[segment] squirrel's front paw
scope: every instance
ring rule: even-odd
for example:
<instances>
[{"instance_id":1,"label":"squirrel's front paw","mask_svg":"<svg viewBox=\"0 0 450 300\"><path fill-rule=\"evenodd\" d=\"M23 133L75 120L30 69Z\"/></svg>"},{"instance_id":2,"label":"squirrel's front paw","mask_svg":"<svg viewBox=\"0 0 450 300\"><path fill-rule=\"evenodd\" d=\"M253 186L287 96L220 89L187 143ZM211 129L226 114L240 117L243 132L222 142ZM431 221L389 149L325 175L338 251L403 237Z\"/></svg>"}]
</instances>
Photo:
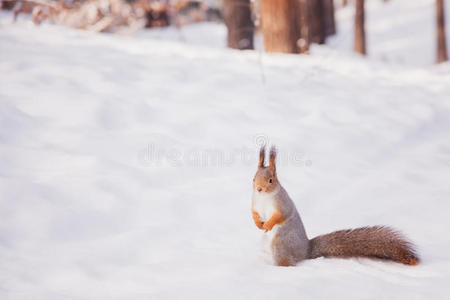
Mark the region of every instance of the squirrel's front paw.
<instances>
[{"instance_id":1,"label":"squirrel's front paw","mask_svg":"<svg viewBox=\"0 0 450 300\"><path fill-rule=\"evenodd\" d=\"M263 229L264 223L264 222L260 220L259 214L257 212L253 211L253 219L255 224L259 229Z\"/></svg>"},{"instance_id":2,"label":"squirrel's front paw","mask_svg":"<svg viewBox=\"0 0 450 300\"><path fill-rule=\"evenodd\" d=\"M266 232L271 231L269 230L273 230L272 229L274 225L273 226L270 222L266 222L263 224L263 228L262 229Z\"/></svg>"},{"instance_id":3,"label":"squirrel's front paw","mask_svg":"<svg viewBox=\"0 0 450 300\"><path fill-rule=\"evenodd\" d=\"M259 225L259 227L257 224L258 228L260 229L264 229L264 225L265 223L264 222L260 222Z\"/></svg>"},{"instance_id":4,"label":"squirrel's front paw","mask_svg":"<svg viewBox=\"0 0 450 300\"><path fill-rule=\"evenodd\" d=\"M264 223L265 222L259 221L255 221L255 224L259 229L263 229Z\"/></svg>"}]
</instances>

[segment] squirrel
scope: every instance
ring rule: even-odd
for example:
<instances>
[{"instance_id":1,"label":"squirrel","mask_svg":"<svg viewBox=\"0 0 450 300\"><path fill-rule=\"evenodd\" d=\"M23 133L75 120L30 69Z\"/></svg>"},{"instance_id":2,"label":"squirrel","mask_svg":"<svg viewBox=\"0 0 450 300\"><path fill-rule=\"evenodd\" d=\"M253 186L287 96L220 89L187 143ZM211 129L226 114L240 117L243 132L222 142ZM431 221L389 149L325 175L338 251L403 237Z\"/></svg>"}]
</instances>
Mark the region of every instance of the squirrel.
<instances>
[{"instance_id":1,"label":"squirrel","mask_svg":"<svg viewBox=\"0 0 450 300\"><path fill-rule=\"evenodd\" d=\"M383 226L364 227L355 229L342 230L308 239L304 226L294 203L278 180L276 169L276 150L273 146L270 151L268 167L264 165L265 157L265 145L260 150L258 168L253 180L252 211L253 219L256 226L265 232L264 236L271 252L274 264L278 266L293 266L306 259L312 259L320 257L339 257L343 258L360 257L389 260L408 265L417 265L420 261L412 243L407 240L401 233L389 227Z\"/></svg>"}]
</instances>

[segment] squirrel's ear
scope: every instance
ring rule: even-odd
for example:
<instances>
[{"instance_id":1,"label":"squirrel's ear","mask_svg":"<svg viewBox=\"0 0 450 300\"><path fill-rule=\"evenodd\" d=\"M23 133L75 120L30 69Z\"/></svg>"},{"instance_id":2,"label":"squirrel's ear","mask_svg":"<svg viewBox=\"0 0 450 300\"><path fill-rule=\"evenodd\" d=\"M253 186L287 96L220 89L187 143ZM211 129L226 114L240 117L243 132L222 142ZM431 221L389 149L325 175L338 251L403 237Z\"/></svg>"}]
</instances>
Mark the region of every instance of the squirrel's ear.
<instances>
[{"instance_id":1,"label":"squirrel's ear","mask_svg":"<svg viewBox=\"0 0 450 300\"><path fill-rule=\"evenodd\" d=\"M259 159L258 168L260 168L264 167L265 155L265 145L263 145L260 150Z\"/></svg>"},{"instance_id":2,"label":"squirrel's ear","mask_svg":"<svg viewBox=\"0 0 450 300\"><path fill-rule=\"evenodd\" d=\"M270 151L269 162L269 169L270 169L275 172L276 170L276 156L277 154L275 146L272 146Z\"/></svg>"}]
</instances>

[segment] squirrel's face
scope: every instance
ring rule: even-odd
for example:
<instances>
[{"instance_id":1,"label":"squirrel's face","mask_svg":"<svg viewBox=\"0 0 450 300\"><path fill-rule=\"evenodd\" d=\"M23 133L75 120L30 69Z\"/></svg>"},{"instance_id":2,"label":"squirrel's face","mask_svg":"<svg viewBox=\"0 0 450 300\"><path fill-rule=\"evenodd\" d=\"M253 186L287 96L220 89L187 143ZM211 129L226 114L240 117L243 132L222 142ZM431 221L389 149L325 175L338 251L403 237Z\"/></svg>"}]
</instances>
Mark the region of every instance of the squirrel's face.
<instances>
[{"instance_id":1,"label":"squirrel's face","mask_svg":"<svg viewBox=\"0 0 450 300\"><path fill-rule=\"evenodd\" d=\"M258 169L253 180L253 188L255 192L262 193L270 193L274 191L278 187L279 183L277 178L275 162L276 158L276 153L275 148L272 147L269 158L269 167L264 166L265 154L265 147L263 146L260 151L259 163L258 164Z\"/></svg>"},{"instance_id":2,"label":"squirrel's face","mask_svg":"<svg viewBox=\"0 0 450 300\"><path fill-rule=\"evenodd\" d=\"M276 173L267 167L263 167L258 169L253 180L253 187L255 192L266 193L270 193L274 191L278 185L279 183L277 178Z\"/></svg>"}]
</instances>

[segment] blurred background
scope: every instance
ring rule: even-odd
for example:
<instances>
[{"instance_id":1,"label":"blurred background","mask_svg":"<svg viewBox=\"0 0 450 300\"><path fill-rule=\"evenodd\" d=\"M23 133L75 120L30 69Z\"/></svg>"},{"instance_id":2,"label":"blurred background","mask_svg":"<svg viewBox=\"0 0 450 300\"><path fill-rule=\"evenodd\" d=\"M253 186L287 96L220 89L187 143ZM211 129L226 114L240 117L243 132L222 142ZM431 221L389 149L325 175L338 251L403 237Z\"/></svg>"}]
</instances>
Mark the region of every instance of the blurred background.
<instances>
[{"instance_id":1,"label":"blurred background","mask_svg":"<svg viewBox=\"0 0 450 300\"><path fill-rule=\"evenodd\" d=\"M449 8L444 5L445 0L416 0L412 1L392 0L367 1L361 0L276 0L265 1L243 0L49 0L1 0L1 9L12 11L11 19L16 20L20 16L27 15L37 25L43 23L54 23L90 31L126 34L141 33L143 29L168 28L169 30L150 30L152 35L167 39L169 38L216 46L224 45L236 49L254 49L275 52L309 54L311 46L328 44L331 48L343 49L364 55L369 54L382 60L397 63L405 62L420 64L441 63L448 60L447 38L445 18Z\"/></svg>"}]
</instances>

